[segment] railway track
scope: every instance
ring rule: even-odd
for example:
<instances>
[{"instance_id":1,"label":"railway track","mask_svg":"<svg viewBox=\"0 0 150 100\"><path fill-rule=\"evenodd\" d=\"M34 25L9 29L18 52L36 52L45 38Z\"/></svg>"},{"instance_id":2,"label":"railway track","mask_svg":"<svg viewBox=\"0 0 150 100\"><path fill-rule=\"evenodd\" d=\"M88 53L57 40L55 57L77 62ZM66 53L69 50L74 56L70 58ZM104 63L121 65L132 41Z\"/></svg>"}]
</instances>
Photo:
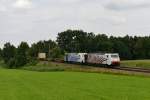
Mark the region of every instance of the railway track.
<instances>
[{"instance_id":1,"label":"railway track","mask_svg":"<svg viewBox=\"0 0 150 100\"><path fill-rule=\"evenodd\" d=\"M114 69L121 70L135 72L139 72L146 73L150 73L150 68L146 68L136 67L128 67L118 66L111 69Z\"/></svg>"},{"instance_id":2,"label":"railway track","mask_svg":"<svg viewBox=\"0 0 150 100\"><path fill-rule=\"evenodd\" d=\"M112 69L125 71L136 72L138 72L150 74L150 68L146 68L136 67L130 67L118 66L114 66L109 68L107 67L102 66L104 67L100 67L98 68L103 68ZM64 63L64 61L53 61L59 63ZM91 66L93 65L88 65Z\"/></svg>"}]
</instances>

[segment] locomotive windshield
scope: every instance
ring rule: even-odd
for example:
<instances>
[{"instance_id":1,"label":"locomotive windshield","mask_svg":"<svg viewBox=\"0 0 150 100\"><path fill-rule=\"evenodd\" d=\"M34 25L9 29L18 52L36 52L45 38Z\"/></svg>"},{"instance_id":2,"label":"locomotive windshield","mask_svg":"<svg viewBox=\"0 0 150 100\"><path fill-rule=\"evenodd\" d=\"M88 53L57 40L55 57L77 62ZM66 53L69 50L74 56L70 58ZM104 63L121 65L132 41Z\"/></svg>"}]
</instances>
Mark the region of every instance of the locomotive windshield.
<instances>
[{"instance_id":1,"label":"locomotive windshield","mask_svg":"<svg viewBox=\"0 0 150 100\"><path fill-rule=\"evenodd\" d=\"M111 55L112 58L118 58L120 56L116 55Z\"/></svg>"}]
</instances>

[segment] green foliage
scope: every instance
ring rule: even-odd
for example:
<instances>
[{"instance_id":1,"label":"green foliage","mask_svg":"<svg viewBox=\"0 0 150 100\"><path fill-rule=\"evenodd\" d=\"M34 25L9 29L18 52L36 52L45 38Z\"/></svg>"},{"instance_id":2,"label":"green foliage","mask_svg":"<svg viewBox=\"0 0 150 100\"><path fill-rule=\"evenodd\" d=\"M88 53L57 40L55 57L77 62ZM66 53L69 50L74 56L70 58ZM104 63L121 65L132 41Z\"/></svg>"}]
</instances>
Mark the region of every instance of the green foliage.
<instances>
[{"instance_id":1,"label":"green foliage","mask_svg":"<svg viewBox=\"0 0 150 100\"><path fill-rule=\"evenodd\" d=\"M27 58L24 56L23 55L19 55L17 54L15 58L15 67L19 67L23 66L27 64Z\"/></svg>"},{"instance_id":2,"label":"green foliage","mask_svg":"<svg viewBox=\"0 0 150 100\"><path fill-rule=\"evenodd\" d=\"M2 59L2 49L0 47L0 59Z\"/></svg>"},{"instance_id":3,"label":"green foliage","mask_svg":"<svg viewBox=\"0 0 150 100\"><path fill-rule=\"evenodd\" d=\"M25 65L30 66L36 66L38 62L38 60L33 58L28 58L28 63Z\"/></svg>"},{"instance_id":4,"label":"green foliage","mask_svg":"<svg viewBox=\"0 0 150 100\"><path fill-rule=\"evenodd\" d=\"M121 58L127 59L131 59L132 56L130 51L128 47L122 42L121 41L117 41L114 43L114 47L113 48L115 52L119 53Z\"/></svg>"},{"instance_id":5,"label":"green foliage","mask_svg":"<svg viewBox=\"0 0 150 100\"><path fill-rule=\"evenodd\" d=\"M63 54L64 56L64 51L59 48L60 47L57 47L53 48L50 52L50 56L52 59L61 58L62 56Z\"/></svg>"},{"instance_id":6,"label":"green foliage","mask_svg":"<svg viewBox=\"0 0 150 100\"><path fill-rule=\"evenodd\" d=\"M51 56L50 55L50 51L54 48L56 47L56 43L54 41L50 40L46 41L40 41L36 43L32 44L31 48L29 50L29 55L33 58L37 58L39 52L43 52L47 54L47 57Z\"/></svg>"},{"instance_id":7,"label":"green foliage","mask_svg":"<svg viewBox=\"0 0 150 100\"><path fill-rule=\"evenodd\" d=\"M104 34L100 34L88 33L81 30L69 30L62 32L58 33L57 40L55 41L50 40L46 41L40 41L31 45L31 47L30 48L26 42L22 42L16 49L12 44L8 43L5 44L3 49L1 50L0 48L0 59L2 58L7 65L11 67L10 68L13 66L19 67L31 62L32 64L32 59L37 59L38 53L46 53L47 58L51 58L53 59L58 58L62 58L63 54L64 56L64 51L67 52L90 52L90 53L94 52L98 53L99 52L109 52L119 53L122 60L123 59L150 59L150 37L147 36L143 37L135 37L137 36L131 37L133 36L116 37L110 36L109 38L108 36Z\"/></svg>"},{"instance_id":8,"label":"green foliage","mask_svg":"<svg viewBox=\"0 0 150 100\"><path fill-rule=\"evenodd\" d=\"M30 47L29 46L26 42L21 42L19 46L17 47L19 48L16 48L12 45L10 43L6 43L4 46L2 53L2 55L3 59L9 68L17 68L25 65L29 63L30 64L36 64L37 61L36 61L38 53L41 52L45 52L47 55L48 58L50 55L50 51L54 48L56 47L56 43L53 41L49 40L47 41L39 41L38 43L34 44ZM52 56L57 56L55 57L59 56L59 51L58 49L54 49L58 52L54 53L55 55ZM1 55L1 51L0 49L0 53Z\"/></svg>"},{"instance_id":9,"label":"green foliage","mask_svg":"<svg viewBox=\"0 0 150 100\"><path fill-rule=\"evenodd\" d=\"M38 47L36 44L32 44L31 48L29 50L29 56L33 58L37 58L39 52Z\"/></svg>"},{"instance_id":10,"label":"green foliage","mask_svg":"<svg viewBox=\"0 0 150 100\"><path fill-rule=\"evenodd\" d=\"M2 57L5 63L8 63L9 60L13 58L14 58L16 52L16 48L12 45L10 43L6 43L5 45L4 43L4 47L2 51Z\"/></svg>"},{"instance_id":11,"label":"green foliage","mask_svg":"<svg viewBox=\"0 0 150 100\"><path fill-rule=\"evenodd\" d=\"M4 46L2 54L4 61L8 68L15 68L23 66L28 63L27 56L28 58L28 51L29 47L27 43L25 42L21 42L21 44L17 47L19 48L16 48L12 45L10 43L6 43Z\"/></svg>"},{"instance_id":12,"label":"green foliage","mask_svg":"<svg viewBox=\"0 0 150 100\"><path fill-rule=\"evenodd\" d=\"M14 67L16 63L15 59L13 58L12 58L7 62L7 66L5 66L11 69L14 68Z\"/></svg>"},{"instance_id":13,"label":"green foliage","mask_svg":"<svg viewBox=\"0 0 150 100\"><path fill-rule=\"evenodd\" d=\"M15 58L15 67L20 67L26 65L28 63L28 59L27 56L28 58L28 53L29 47L27 43L25 42L20 42L22 43L18 46L16 54L14 60Z\"/></svg>"},{"instance_id":14,"label":"green foliage","mask_svg":"<svg viewBox=\"0 0 150 100\"><path fill-rule=\"evenodd\" d=\"M97 52L113 52L113 43L110 42L108 37L106 35L102 34L100 35L99 33L95 38L95 42L94 40L93 45L95 43L96 44L95 47Z\"/></svg>"},{"instance_id":15,"label":"green foliage","mask_svg":"<svg viewBox=\"0 0 150 100\"><path fill-rule=\"evenodd\" d=\"M59 33L58 34L57 41L60 48L66 51L71 52L86 52L87 45L86 45L88 38L87 39L88 35L87 33L82 31L83 30L69 30Z\"/></svg>"},{"instance_id":16,"label":"green foliage","mask_svg":"<svg viewBox=\"0 0 150 100\"><path fill-rule=\"evenodd\" d=\"M59 47L67 52L112 52L119 53L122 60L123 59L150 59L150 37L136 37L128 36L128 35L124 37L112 37L114 36L109 37L104 34L101 34L95 35L92 33L88 33L81 30L69 30L62 32L58 34L57 40L58 44Z\"/></svg>"}]
</instances>

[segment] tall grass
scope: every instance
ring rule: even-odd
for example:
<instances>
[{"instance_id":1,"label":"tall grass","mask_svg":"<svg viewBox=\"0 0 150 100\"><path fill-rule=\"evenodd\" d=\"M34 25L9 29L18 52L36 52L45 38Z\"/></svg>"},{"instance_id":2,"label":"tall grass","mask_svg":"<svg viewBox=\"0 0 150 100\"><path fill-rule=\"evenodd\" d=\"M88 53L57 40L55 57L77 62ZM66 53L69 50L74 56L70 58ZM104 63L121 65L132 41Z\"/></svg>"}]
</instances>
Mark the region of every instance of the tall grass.
<instances>
[{"instance_id":1,"label":"tall grass","mask_svg":"<svg viewBox=\"0 0 150 100\"><path fill-rule=\"evenodd\" d=\"M150 68L150 60L128 60L124 61L121 61L121 65L123 66L134 67L139 67Z\"/></svg>"}]
</instances>

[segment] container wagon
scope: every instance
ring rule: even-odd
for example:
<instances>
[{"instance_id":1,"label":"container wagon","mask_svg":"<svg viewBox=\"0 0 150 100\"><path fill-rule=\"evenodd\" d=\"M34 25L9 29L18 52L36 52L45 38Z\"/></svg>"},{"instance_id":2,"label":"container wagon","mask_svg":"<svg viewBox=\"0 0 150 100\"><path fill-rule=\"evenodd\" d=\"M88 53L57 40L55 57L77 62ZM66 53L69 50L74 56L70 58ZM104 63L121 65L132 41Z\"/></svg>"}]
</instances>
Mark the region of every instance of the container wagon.
<instances>
[{"instance_id":1,"label":"container wagon","mask_svg":"<svg viewBox=\"0 0 150 100\"><path fill-rule=\"evenodd\" d=\"M46 53L38 53L38 59L41 60L46 60Z\"/></svg>"},{"instance_id":2,"label":"container wagon","mask_svg":"<svg viewBox=\"0 0 150 100\"><path fill-rule=\"evenodd\" d=\"M120 65L120 58L118 53L67 53L64 58L64 61L68 62L81 63L96 64L111 65Z\"/></svg>"}]
</instances>

